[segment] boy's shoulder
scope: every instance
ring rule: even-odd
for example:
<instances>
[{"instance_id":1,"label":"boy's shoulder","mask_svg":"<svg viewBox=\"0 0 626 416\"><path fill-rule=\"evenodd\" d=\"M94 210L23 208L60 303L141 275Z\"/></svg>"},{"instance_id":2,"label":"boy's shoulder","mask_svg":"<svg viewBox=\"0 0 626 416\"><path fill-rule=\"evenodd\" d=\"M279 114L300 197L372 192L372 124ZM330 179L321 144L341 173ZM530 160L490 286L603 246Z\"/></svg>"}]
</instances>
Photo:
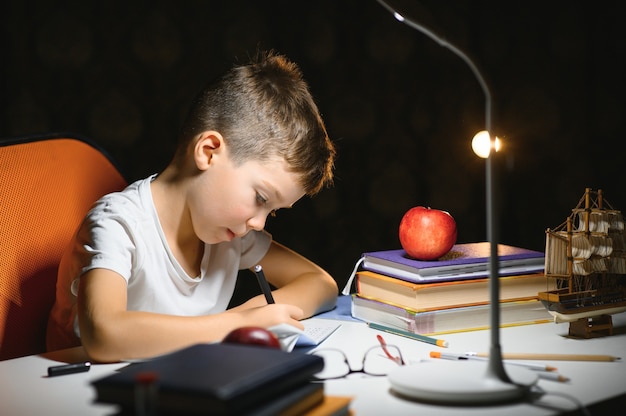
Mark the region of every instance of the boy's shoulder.
<instances>
[{"instance_id":1,"label":"boy's shoulder","mask_svg":"<svg viewBox=\"0 0 626 416\"><path fill-rule=\"evenodd\" d=\"M128 185L125 189L105 195L96 202L90 211L89 216L93 217L95 216L99 217L103 215L108 216L115 216L124 213L130 214L136 213L142 217L144 217L152 211L153 204L150 192L150 187L151 177L138 180Z\"/></svg>"}]
</instances>

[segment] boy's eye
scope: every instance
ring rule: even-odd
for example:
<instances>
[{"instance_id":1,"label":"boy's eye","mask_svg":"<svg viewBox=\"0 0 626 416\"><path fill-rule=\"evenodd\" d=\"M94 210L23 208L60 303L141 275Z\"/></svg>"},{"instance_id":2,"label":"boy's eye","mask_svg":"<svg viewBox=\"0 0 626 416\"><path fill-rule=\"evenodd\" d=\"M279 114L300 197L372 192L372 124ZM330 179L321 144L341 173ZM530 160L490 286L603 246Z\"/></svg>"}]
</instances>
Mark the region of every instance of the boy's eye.
<instances>
[{"instance_id":1,"label":"boy's eye","mask_svg":"<svg viewBox=\"0 0 626 416\"><path fill-rule=\"evenodd\" d=\"M263 206L267 204L268 200L262 195L258 193L256 193L256 200L259 205ZM278 210L274 209L270 211L269 216L274 217L276 217L276 213L277 211Z\"/></svg>"},{"instance_id":2,"label":"boy's eye","mask_svg":"<svg viewBox=\"0 0 626 416\"><path fill-rule=\"evenodd\" d=\"M258 193L256 193L256 199L257 203L261 205L265 205L267 203L267 199L260 194Z\"/></svg>"}]
</instances>

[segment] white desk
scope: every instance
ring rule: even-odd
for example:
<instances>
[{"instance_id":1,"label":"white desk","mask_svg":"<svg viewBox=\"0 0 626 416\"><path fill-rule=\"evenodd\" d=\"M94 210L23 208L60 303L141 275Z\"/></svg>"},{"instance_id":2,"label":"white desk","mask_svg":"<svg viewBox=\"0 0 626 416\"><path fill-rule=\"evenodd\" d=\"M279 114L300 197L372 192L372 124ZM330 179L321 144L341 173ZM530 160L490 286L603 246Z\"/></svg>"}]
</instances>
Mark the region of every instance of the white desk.
<instances>
[{"instance_id":1,"label":"white desk","mask_svg":"<svg viewBox=\"0 0 626 416\"><path fill-rule=\"evenodd\" d=\"M0 362L0 413L5 416L40 415L110 415L115 412L115 407L91 403L96 393L89 383L124 366L124 364L93 365L90 372L47 378L47 367L60 363L54 357L66 357L67 353L78 354L80 349L60 353L26 357ZM562 397L546 395L536 403L519 403L500 406L453 407L412 402L398 397L390 392L390 385L385 377L369 378L351 378L325 381L326 394L353 396L352 408L356 415L504 415L547 415L575 410L575 404ZM542 324L501 329L500 339L503 352L546 352L604 354L626 358L626 314L613 315L615 329L613 336L583 340L567 338L567 324ZM623 404L626 392L626 362L580 362L558 361L548 363L557 367L559 372L572 380L566 383L540 379L537 385L547 392L563 393L575 397L587 406L620 396ZM363 352L369 347L377 344L375 333L362 322L342 321L342 326L324 342L322 346L339 348L345 351L356 369L360 366ZM453 352L488 351L489 331L476 331L442 336L451 344L446 350ZM429 351L441 349L432 345L385 333L386 342L399 346L408 361L418 362L428 359ZM614 408L618 415L624 407ZM76 355L70 361L77 361L81 358ZM437 365L433 362L422 365Z\"/></svg>"}]
</instances>

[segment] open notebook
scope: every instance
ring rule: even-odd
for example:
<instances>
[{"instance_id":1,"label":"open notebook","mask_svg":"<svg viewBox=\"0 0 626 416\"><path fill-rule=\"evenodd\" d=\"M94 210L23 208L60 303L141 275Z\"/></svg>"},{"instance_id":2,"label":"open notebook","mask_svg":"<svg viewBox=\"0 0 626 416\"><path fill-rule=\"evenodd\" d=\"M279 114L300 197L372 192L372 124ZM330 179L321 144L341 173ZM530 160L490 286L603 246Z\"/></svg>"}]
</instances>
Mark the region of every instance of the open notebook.
<instances>
[{"instance_id":1,"label":"open notebook","mask_svg":"<svg viewBox=\"0 0 626 416\"><path fill-rule=\"evenodd\" d=\"M281 344L281 348L285 351L291 351L296 347L305 347L316 346L330 336L334 331L338 329L341 324L331 320L318 319L303 320L304 330L295 327L287 324L282 324L267 328L277 336Z\"/></svg>"}]
</instances>

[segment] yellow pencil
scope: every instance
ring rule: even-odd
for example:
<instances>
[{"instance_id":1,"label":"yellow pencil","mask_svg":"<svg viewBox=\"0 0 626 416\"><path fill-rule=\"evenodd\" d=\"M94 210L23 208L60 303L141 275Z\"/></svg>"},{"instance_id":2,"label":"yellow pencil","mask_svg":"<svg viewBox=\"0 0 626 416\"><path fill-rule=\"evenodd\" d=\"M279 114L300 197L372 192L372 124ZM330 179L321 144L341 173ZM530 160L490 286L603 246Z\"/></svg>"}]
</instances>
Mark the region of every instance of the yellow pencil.
<instances>
[{"instance_id":1,"label":"yellow pencil","mask_svg":"<svg viewBox=\"0 0 626 416\"><path fill-rule=\"evenodd\" d=\"M406 337L424 342L442 347L448 347L448 343L447 341L434 338L402 330L381 325L374 323L368 323L368 326L373 329L380 330L389 333Z\"/></svg>"}]
</instances>

